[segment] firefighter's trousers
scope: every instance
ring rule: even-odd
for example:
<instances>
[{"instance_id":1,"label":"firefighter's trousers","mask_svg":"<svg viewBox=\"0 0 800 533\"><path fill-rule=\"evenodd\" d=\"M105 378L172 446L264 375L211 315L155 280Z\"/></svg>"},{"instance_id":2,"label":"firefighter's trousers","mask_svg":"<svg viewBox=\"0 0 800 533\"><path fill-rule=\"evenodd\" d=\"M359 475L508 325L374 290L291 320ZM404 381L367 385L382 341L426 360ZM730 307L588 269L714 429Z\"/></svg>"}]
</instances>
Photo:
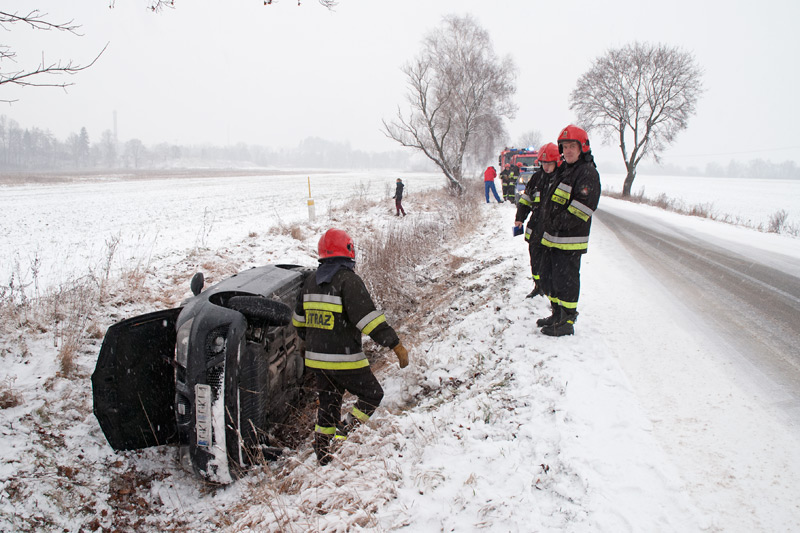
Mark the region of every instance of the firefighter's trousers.
<instances>
[{"instance_id":1,"label":"firefighter's trousers","mask_svg":"<svg viewBox=\"0 0 800 533\"><path fill-rule=\"evenodd\" d=\"M541 287L543 288L541 284L541 279L543 267L544 256L548 248L538 242L534 242L534 239L530 239L528 243L532 277L535 282Z\"/></svg>"},{"instance_id":2,"label":"firefighter's trousers","mask_svg":"<svg viewBox=\"0 0 800 533\"><path fill-rule=\"evenodd\" d=\"M358 398L353 410L355 416L362 421L367 421L381 403L384 394L383 389L368 366L360 369L348 370L315 370L315 382L319 397L319 406L317 416L317 431L326 433L332 431L340 421L343 395L346 390Z\"/></svg>"},{"instance_id":3,"label":"firefighter's trousers","mask_svg":"<svg viewBox=\"0 0 800 533\"><path fill-rule=\"evenodd\" d=\"M505 200L509 201L514 202L515 198L515 186L513 182L508 184L504 184L503 188Z\"/></svg>"},{"instance_id":4,"label":"firefighter's trousers","mask_svg":"<svg viewBox=\"0 0 800 533\"><path fill-rule=\"evenodd\" d=\"M566 251L545 247L542 259L541 281L543 290L551 301L571 311L576 311L580 289L580 266L582 253L573 251Z\"/></svg>"}]
</instances>

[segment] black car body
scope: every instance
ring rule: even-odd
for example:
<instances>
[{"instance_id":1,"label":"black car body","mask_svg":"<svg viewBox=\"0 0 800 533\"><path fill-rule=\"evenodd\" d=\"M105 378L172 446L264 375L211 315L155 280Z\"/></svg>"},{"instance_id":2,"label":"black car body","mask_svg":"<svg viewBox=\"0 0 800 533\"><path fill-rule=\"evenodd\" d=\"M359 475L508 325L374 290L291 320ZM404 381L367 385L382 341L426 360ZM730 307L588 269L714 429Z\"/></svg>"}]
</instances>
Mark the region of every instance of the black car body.
<instances>
[{"instance_id":1,"label":"black car body","mask_svg":"<svg viewBox=\"0 0 800 533\"><path fill-rule=\"evenodd\" d=\"M182 307L154 312L122 321L108 328L92 379L95 414L110 445L116 450L130 450L175 443L180 447L182 461L207 480L227 484L270 449L268 435L271 427L286 420L300 394L304 371L301 342L291 324L291 311L309 270L292 264L252 268L230 277L202 292L202 277L193 279L193 296Z\"/></svg>"}]
</instances>

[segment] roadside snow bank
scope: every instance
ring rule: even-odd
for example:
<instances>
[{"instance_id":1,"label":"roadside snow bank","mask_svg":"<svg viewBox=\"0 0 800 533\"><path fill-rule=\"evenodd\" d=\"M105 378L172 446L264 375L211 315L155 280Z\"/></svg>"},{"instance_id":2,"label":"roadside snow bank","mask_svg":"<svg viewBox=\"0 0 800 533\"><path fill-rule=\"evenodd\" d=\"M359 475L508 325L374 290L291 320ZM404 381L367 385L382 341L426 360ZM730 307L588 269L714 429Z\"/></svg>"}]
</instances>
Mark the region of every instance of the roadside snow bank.
<instances>
[{"instance_id":1,"label":"roadside snow bank","mask_svg":"<svg viewBox=\"0 0 800 533\"><path fill-rule=\"evenodd\" d=\"M318 467L308 443L226 487L212 487L181 469L171 447L115 454L108 446L91 412L90 376L99 348L99 339L86 339L78 354L74 378L58 376L51 333L28 330L1 338L3 369L0 379L9 379L23 402L0 412L0 529L21 531L118 529L256 532L368 530L453 531L495 530L504 531L771 531L800 529L797 440L728 368L718 349L650 276L635 264L601 223L595 222L589 252L583 259L580 316L574 337L555 339L541 336L534 323L550 309L544 299L524 299L531 286L526 246L521 238L511 238L513 211L507 204L480 204L481 231L442 248L430 262L419 266L404 291L417 298L408 322L394 323L411 349L411 366L400 370L387 350L376 367L387 396L374 418L340 446L331 465ZM442 221L442 208L411 195L406 219L393 217L391 201L365 211L343 210L287 233L268 231L276 218L242 226L246 238L194 253L177 263L169 253L152 255L147 282L165 301L136 301L123 291L111 290L101 309L103 325L180 301L194 270L214 271L208 283L241 269L272 262L312 265L320 230L331 225L358 228L356 244L396 225ZM289 204L275 211L281 216L297 207Z\"/></svg>"}]
</instances>

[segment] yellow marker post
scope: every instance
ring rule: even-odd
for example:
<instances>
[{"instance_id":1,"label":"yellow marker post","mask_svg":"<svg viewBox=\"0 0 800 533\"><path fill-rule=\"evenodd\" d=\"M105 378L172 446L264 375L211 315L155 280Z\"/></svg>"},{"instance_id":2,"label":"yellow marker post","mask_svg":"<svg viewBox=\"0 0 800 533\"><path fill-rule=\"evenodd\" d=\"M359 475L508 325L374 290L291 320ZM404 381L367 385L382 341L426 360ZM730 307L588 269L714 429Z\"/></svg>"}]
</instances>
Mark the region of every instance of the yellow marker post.
<instances>
[{"instance_id":1,"label":"yellow marker post","mask_svg":"<svg viewBox=\"0 0 800 533\"><path fill-rule=\"evenodd\" d=\"M312 221L315 219L315 208L314 201L311 196L310 175L308 178L308 185L309 195L307 203L308 207L309 220Z\"/></svg>"}]
</instances>

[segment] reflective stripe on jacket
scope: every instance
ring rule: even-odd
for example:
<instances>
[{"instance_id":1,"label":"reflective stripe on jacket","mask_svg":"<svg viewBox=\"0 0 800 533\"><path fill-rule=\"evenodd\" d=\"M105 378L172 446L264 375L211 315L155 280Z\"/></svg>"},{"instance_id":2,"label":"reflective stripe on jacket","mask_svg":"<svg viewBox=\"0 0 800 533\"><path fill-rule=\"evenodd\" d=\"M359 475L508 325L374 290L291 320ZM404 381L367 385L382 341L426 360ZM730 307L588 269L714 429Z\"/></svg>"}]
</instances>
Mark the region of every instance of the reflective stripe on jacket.
<instances>
[{"instance_id":1,"label":"reflective stripe on jacket","mask_svg":"<svg viewBox=\"0 0 800 533\"><path fill-rule=\"evenodd\" d=\"M340 269L328 283L317 284L313 273L307 277L293 314L293 323L306 344L305 363L307 367L330 370L347 370L370 366L362 350L361 337L366 334L383 346L392 348L400 342L394 330L389 326L383 313L377 310L361 278L350 269Z\"/></svg>"},{"instance_id":2,"label":"reflective stripe on jacket","mask_svg":"<svg viewBox=\"0 0 800 533\"><path fill-rule=\"evenodd\" d=\"M548 174L544 173L543 169L539 168L532 174L527 183L525 190L520 196L515 221L524 222L530 212L530 217L526 226L525 237L526 241L530 241L531 237L537 237L535 243L541 239L541 217L542 191L546 190L555 173Z\"/></svg>"},{"instance_id":3,"label":"reflective stripe on jacket","mask_svg":"<svg viewBox=\"0 0 800 533\"><path fill-rule=\"evenodd\" d=\"M562 164L557 171L555 181L542 196L542 211L543 229L541 244L550 248L572 251L585 252L588 248L591 218L598 206L601 190L600 179L590 154L582 154L580 159L572 164Z\"/></svg>"}]
</instances>

